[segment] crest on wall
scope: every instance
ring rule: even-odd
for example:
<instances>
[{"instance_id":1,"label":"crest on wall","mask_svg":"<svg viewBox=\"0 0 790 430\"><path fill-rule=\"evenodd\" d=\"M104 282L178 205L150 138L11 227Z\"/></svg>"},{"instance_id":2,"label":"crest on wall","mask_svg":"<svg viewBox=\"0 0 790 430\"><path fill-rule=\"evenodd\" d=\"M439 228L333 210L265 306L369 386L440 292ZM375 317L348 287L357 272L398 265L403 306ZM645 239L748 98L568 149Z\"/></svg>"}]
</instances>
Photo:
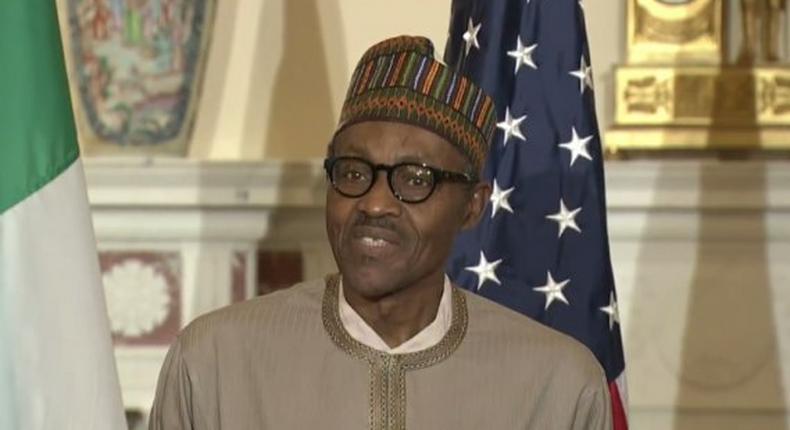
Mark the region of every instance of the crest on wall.
<instances>
[{"instance_id":1,"label":"crest on wall","mask_svg":"<svg viewBox=\"0 0 790 430\"><path fill-rule=\"evenodd\" d=\"M76 84L77 109L75 109L84 149L89 153L185 154L200 88L213 15L214 0L68 0L68 6L71 65L73 69L72 78Z\"/></svg>"}]
</instances>

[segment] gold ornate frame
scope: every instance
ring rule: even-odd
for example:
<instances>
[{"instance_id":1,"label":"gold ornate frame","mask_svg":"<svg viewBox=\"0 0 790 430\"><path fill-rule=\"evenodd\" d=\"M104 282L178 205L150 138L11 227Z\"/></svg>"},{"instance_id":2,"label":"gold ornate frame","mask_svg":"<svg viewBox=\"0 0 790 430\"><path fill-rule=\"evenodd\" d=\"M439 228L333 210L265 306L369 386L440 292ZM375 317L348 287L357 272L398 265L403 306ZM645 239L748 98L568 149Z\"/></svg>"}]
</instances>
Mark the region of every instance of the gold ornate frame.
<instances>
[{"instance_id":1,"label":"gold ornate frame","mask_svg":"<svg viewBox=\"0 0 790 430\"><path fill-rule=\"evenodd\" d=\"M668 0L628 0L628 60L629 64L688 63L720 64L722 60L724 49L724 21L722 0L679 0L672 2Z\"/></svg>"}]
</instances>

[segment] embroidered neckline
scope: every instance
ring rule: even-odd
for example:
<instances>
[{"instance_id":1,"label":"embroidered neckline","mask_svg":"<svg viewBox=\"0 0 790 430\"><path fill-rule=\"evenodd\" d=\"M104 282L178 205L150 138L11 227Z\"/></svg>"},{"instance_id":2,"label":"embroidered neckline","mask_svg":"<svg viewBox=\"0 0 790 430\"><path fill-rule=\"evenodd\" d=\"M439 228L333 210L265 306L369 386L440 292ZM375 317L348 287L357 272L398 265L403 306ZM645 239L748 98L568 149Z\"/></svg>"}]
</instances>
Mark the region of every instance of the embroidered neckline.
<instances>
[{"instance_id":1,"label":"embroidered neckline","mask_svg":"<svg viewBox=\"0 0 790 430\"><path fill-rule=\"evenodd\" d=\"M375 430L382 429L405 429L406 394L405 383L405 372L432 366L448 358L458 347L465 336L468 324L468 316L465 296L454 288L452 292L452 311L451 324L446 334L437 344L423 350L405 354L390 354L376 350L354 339L347 331L340 320L338 294L339 274L326 276L326 284L322 304L322 318L325 329L336 346L356 359L367 362L370 367L370 391L369 400L370 428Z\"/></svg>"}]
</instances>

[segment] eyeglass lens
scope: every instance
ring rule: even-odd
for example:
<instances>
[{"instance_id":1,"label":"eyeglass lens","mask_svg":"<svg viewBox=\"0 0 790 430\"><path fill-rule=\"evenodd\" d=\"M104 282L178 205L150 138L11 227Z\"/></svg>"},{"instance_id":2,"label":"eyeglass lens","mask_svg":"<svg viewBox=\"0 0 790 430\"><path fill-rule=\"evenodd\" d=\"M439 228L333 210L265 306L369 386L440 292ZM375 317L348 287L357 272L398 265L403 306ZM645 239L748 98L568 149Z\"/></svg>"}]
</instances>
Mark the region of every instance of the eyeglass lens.
<instances>
[{"instance_id":1,"label":"eyeglass lens","mask_svg":"<svg viewBox=\"0 0 790 430\"><path fill-rule=\"evenodd\" d=\"M401 164L394 166L388 177L390 188L402 201L421 201L428 197L434 189L435 179L431 169L415 164ZM372 186L376 175L371 164L359 159L341 159L336 160L332 167L332 177L334 185L341 193L351 197L358 197L366 193Z\"/></svg>"}]
</instances>

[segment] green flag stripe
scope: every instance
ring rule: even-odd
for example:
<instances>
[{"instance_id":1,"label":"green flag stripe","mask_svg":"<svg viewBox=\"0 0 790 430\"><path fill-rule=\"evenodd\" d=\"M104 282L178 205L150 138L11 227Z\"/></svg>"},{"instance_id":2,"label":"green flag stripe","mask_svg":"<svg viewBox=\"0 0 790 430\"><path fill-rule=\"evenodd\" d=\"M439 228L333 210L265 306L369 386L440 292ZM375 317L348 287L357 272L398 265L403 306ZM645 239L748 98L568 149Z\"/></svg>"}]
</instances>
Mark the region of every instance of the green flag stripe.
<instances>
[{"instance_id":1,"label":"green flag stripe","mask_svg":"<svg viewBox=\"0 0 790 430\"><path fill-rule=\"evenodd\" d=\"M55 0L1 0L0 5L0 56L2 63L0 70L0 214L39 189L57 176L79 156L77 141L61 43Z\"/></svg>"}]
</instances>

